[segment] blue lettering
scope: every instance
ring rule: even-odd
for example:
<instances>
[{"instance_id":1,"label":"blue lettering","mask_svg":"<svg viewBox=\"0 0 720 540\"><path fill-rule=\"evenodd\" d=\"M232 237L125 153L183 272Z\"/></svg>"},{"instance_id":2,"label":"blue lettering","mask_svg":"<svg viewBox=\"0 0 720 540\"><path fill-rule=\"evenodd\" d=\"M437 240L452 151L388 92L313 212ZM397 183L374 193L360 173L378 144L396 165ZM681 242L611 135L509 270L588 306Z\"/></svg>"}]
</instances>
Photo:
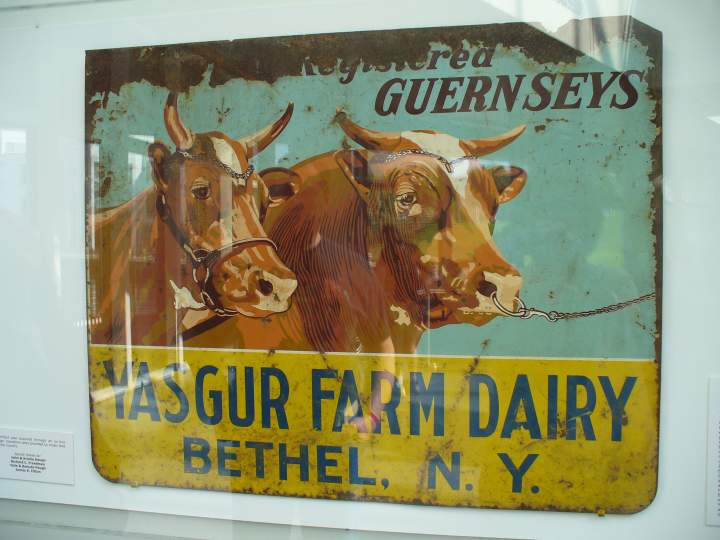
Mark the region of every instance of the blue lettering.
<instances>
[{"instance_id":1,"label":"blue lettering","mask_svg":"<svg viewBox=\"0 0 720 540\"><path fill-rule=\"evenodd\" d=\"M501 438L510 438L513 431L520 428L524 428L528 430L531 438L536 439L541 439L541 434L527 375L519 374L516 379L515 384L501 434ZM520 421L517 419L521 405L524 411L525 421Z\"/></svg>"},{"instance_id":2,"label":"blue lettering","mask_svg":"<svg viewBox=\"0 0 720 540\"><path fill-rule=\"evenodd\" d=\"M127 419L136 420L140 413L144 413L149 414L152 421L156 422L160 422L160 414L158 409L154 390L150 376L149 368L146 362L141 362L138 367L138 371L129 414ZM145 396L147 403L146 405L142 405L143 396Z\"/></svg>"},{"instance_id":3,"label":"blue lettering","mask_svg":"<svg viewBox=\"0 0 720 540\"><path fill-rule=\"evenodd\" d=\"M363 418L363 412L354 375L351 370L345 370L343 377L336 407L332 430L335 432L341 431L344 423L348 422L357 417ZM346 410L352 410L352 416L346 417Z\"/></svg>"},{"instance_id":4,"label":"blue lettering","mask_svg":"<svg viewBox=\"0 0 720 540\"><path fill-rule=\"evenodd\" d=\"M498 453L498 455L512 476L512 493L520 493L522 490L522 484L524 475L537 458L539 454L528 454L520 465L517 467L507 453Z\"/></svg>"},{"instance_id":5,"label":"blue lettering","mask_svg":"<svg viewBox=\"0 0 720 540\"><path fill-rule=\"evenodd\" d=\"M240 441L219 439L217 442L218 466L218 474L221 476L240 477L241 471L237 469L230 469L225 465L228 459L233 460L237 460L237 453L227 451L226 448L236 448L240 446Z\"/></svg>"},{"instance_id":6,"label":"blue lettering","mask_svg":"<svg viewBox=\"0 0 720 540\"><path fill-rule=\"evenodd\" d=\"M122 370L122 375L119 383L116 379L113 362L112 360L105 360L103 364L107 377L112 387L115 401L116 417L118 419L124 419L124 398L128 383L128 364L125 365L125 369Z\"/></svg>"},{"instance_id":7,"label":"blue lettering","mask_svg":"<svg viewBox=\"0 0 720 540\"><path fill-rule=\"evenodd\" d=\"M599 379L609 405L611 410L612 420L612 426L611 437L612 441L622 441L622 423L626 405L638 377L626 377L620 392L619 396L616 395L609 377L600 375Z\"/></svg>"},{"instance_id":8,"label":"blue lettering","mask_svg":"<svg viewBox=\"0 0 720 540\"><path fill-rule=\"evenodd\" d=\"M253 367L245 367L244 372L245 390L244 388L245 402L245 415L242 419L238 413L238 404L237 375L235 366L228 366L228 373L229 409L229 416L232 424L239 427L248 427L252 425L255 417L254 398Z\"/></svg>"},{"instance_id":9,"label":"blue lettering","mask_svg":"<svg viewBox=\"0 0 720 540\"><path fill-rule=\"evenodd\" d=\"M264 457L264 451L269 450L273 448L273 444L268 442L246 441L245 446L247 448L254 449L255 453L256 477L259 478L264 478L264 466L265 462Z\"/></svg>"},{"instance_id":10,"label":"blue lettering","mask_svg":"<svg viewBox=\"0 0 720 540\"><path fill-rule=\"evenodd\" d=\"M497 426L499 418L499 403L497 386L493 378L486 374L471 374L469 380L469 433L471 437L486 437L493 434ZM488 419L485 427L480 427L480 385L484 385L487 389L489 406L488 411Z\"/></svg>"},{"instance_id":11,"label":"blue lettering","mask_svg":"<svg viewBox=\"0 0 720 540\"><path fill-rule=\"evenodd\" d=\"M196 377L195 393L196 409L198 417L204 424L215 425L219 423L222 418L222 393L217 390L212 390L207 393L212 404L212 414L208 415L205 405L204 392L204 383L206 375L215 375L219 371L216 367L209 365L204 365L198 371Z\"/></svg>"},{"instance_id":12,"label":"blue lettering","mask_svg":"<svg viewBox=\"0 0 720 540\"><path fill-rule=\"evenodd\" d=\"M567 401L566 424L567 428L566 435L567 440L576 440L576 419L580 418L584 434L586 440L595 440L595 436L590 416L595 407L596 401L596 395L594 387L590 379L584 376L568 376L567 381ZM585 406L581 407L578 406L578 386L585 388L587 398Z\"/></svg>"},{"instance_id":13,"label":"blue lettering","mask_svg":"<svg viewBox=\"0 0 720 540\"><path fill-rule=\"evenodd\" d=\"M185 473L202 474L207 474L210 470L211 466L211 462L208 456L210 448L209 442L201 438L183 437L183 444L184 468ZM193 458L197 458L202 461L202 465L198 467L193 466L192 462Z\"/></svg>"},{"instance_id":14,"label":"blue lettering","mask_svg":"<svg viewBox=\"0 0 720 540\"><path fill-rule=\"evenodd\" d=\"M280 369L271 367L263 367L261 370L261 402L262 424L263 428L271 428L271 409L274 409L276 414L278 427L281 429L288 429L288 422L284 407L289 397L289 387L287 377ZM270 384L271 379L275 379L279 387L279 393L277 397L273 398L270 397Z\"/></svg>"},{"instance_id":15,"label":"blue lettering","mask_svg":"<svg viewBox=\"0 0 720 540\"><path fill-rule=\"evenodd\" d=\"M327 467L336 467L338 463L337 459L329 458L328 454L332 453L335 454L343 452L341 446L331 446L317 445L317 473L319 482L334 483L342 483L342 477L337 475L327 475Z\"/></svg>"},{"instance_id":16,"label":"blue lettering","mask_svg":"<svg viewBox=\"0 0 720 540\"><path fill-rule=\"evenodd\" d=\"M364 477L359 474L359 451L357 447L350 447L349 449L349 474L350 484L355 485L375 485L377 480L373 477Z\"/></svg>"},{"instance_id":17,"label":"blue lettering","mask_svg":"<svg viewBox=\"0 0 720 540\"><path fill-rule=\"evenodd\" d=\"M431 405L433 408L434 424L432 433L436 436L442 436L444 433L444 373L432 373L429 383L426 387L421 372L410 372L410 431L411 435L420 435L420 411L421 408L426 421L429 419Z\"/></svg>"},{"instance_id":18,"label":"blue lettering","mask_svg":"<svg viewBox=\"0 0 720 540\"><path fill-rule=\"evenodd\" d=\"M165 383L168 387L175 395L178 400L179 406L179 410L174 413L166 410L164 414L165 419L172 423L180 423L189 415L189 404L187 396L173 378L173 373L184 373L187 369L184 364L172 363L167 366L164 370L163 378Z\"/></svg>"},{"instance_id":19,"label":"blue lettering","mask_svg":"<svg viewBox=\"0 0 720 540\"><path fill-rule=\"evenodd\" d=\"M322 390L322 379L336 379L339 373L335 370L325 369L312 369L312 415L313 429L316 431L322 431L322 399L334 399L334 392L331 390Z\"/></svg>"},{"instance_id":20,"label":"blue lettering","mask_svg":"<svg viewBox=\"0 0 720 540\"><path fill-rule=\"evenodd\" d=\"M287 453L287 445L284 443L279 443L279 476L280 480L287 480L288 476L288 465L298 465L300 469L300 481L308 481L309 477L308 445L299 445L300 455L296 457L288 456Z\"/></svg>"}]
</instances>

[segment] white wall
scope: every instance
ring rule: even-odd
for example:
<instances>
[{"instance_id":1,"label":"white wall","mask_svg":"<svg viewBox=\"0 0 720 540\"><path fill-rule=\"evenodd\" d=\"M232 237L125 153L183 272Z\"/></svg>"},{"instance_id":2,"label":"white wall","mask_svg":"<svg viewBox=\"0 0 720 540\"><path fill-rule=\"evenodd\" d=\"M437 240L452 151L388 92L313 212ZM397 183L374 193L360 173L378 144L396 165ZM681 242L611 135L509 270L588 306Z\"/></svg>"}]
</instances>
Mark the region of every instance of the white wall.
<instances>
[{"instance_id":1,"label":"white wall","mask_svg":"<svg viewBox=\"0 0 720 540\"><path fill-rule=\"evenodd\" d=\"M26 133L25 153L0 156L0 297L5 304L0 324L3 347L0 357L0 425L69 431L76 435L76 483L75 487L0 480L0 497L130 510L125 521L113 512L5 501L0 507L0 537L27 537L28 521L72 528L40 529L45 538L84 537L72 527L99 524L100 528L196 538L237 536L320 537L321 533L298 525L506 538L718 538L720 531L705 526L707 378L712 374L720 375L720 312L715 305L720 297L718 239L720 217L720 74L716 64L720 43L720 1L701 0L691 3L645 0L606 3L544 0L431 2L258 0L214 2L207 7L196 1L123 1L14 9L20 2L5 0L0 3L0 131ZM647 510L633 516L598 516L555 513L434 508L371 503L319 501L109 485L96 474L90 460L84 320L84 184L83 162L84 50L89 49L264 36L386 28L481 24L518 20L543 20L549 29L559 26L567 17L628 14L664 32L664 294L659 483L657 499ZM294 524L295 528L264 529L244 522L228 526L207 518ZM158 513L206 517L200 521L142 514L147 509Z\"/></svg>"}]
</instances>

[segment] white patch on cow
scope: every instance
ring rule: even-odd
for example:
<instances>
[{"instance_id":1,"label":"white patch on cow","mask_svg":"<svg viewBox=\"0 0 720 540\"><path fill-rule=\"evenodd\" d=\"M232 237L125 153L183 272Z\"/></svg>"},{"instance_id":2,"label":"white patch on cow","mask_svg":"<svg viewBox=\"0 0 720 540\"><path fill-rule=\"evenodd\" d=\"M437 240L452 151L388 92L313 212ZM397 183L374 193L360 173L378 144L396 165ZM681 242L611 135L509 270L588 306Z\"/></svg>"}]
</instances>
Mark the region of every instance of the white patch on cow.
<instances>
[{"instance_id":1,"label":"white patch on cow","mask_svg":"<svg viewBox=\"0 0 720 540\"><path fill-rule=\"evenodd\" d=\"M188 310L182 320L182 327L185 329L189 329L206 320L214 315L214 313L208 309L204 309L200 310Z\"/></svg>"},{"instance_id":2,"label":"white patch on cow","mask_svg":"<svg viewBox=\"0 0 720 540\"><path fill-rule=\"evenodd\" d=\"M461 147L459 139L443 133L426 133L411 131L405 131L400 134L405 139L415 143L424 150L441 156L448 160L455 159L466 155Z\"/></svg>"},{"instance_id":3,"label":"white patch on cow","mask_svg":"<svg viewBox=\"0 0 720 540\"><path fill-rule=\"evenodd\" d=\"M401 307L393 305L391 305L390 310L395 313L397 317L394 322L398 325L403 326L407 325L408 326L412 323L408 312Z\"/></svg>"},{"instance_id":4,"label":"white patch on cow","mask_svg":"<svg viewBox=\"0 0 720 540\"><path fill-rule=\"evenodd\" d=\"M467 193L468 177L470 165L470 160L463 160L453 164L453 169L449 177L455 191L461 198L465 199Z\"/></svg>"},{"instance_id":5,"label":"white patch on cow","mask_svg":"<svg viewBox=\"0 0 720 540\"><path fill-rule=\"evenodd\" d=\"M222 139L214 137L210 137L218 160L232 169L237 172L241 172L241 165L235 152L231 145L226 141Z\"/></svg>"},{"instance_id":6,"label":"white patch on cow","mask_svg":"<svg viewBox=\"0 0 720 540\"><path fill-rule=\"evenodd\" d=\"M485 279L496 286L497 290L497 298L501 305L510 310L515 310L515 300L522 284L522 277L514 275L504 275L488 272L484 272ZM476 307L472 308L465 307L459 308L459 311L465 314L476 314L499 313L500 312L489 297L482 295L478 292L475 293L478 304Z\"/></svg>"},{"instance_id":7,"label":"white patch on cow","mask_svg":"<svg viewBox=\"0 0 720 540\"><path fill-rule=\"evenodd\" d=\"M401 135L408 140L413 142L423 150L440 156L449 161L466 156L465 152L460 145L459 139L443 133L423 133L411 131L404 131ZM464 160L458 162L453 165L453 169L449 176L454 189L459 196L464 199L466 196L466 189L470 164L469 160Z\"/></svg>"},{"instance_id":8,"label":"white patch on cow","mask_svg":"<svg viewBox=\"0 0 720 540\"><path fill-rule=\"evenodd\" d=\"M262 295L258 290L258 294L260 301L252 307L257 309L270 312L285 312L289 307L289 299L297 287L297 280L289 278L282 279L276 276L263 270L261 278L271 283L273 287L273 292L266 296Z\"/></svg>"},{"instance_id":9,"label":"white patch on cow","mask_svg":"<svg viewBox=\"0 0 720 540\"><path fill-rule=\"evenodd\" d=\"M180 288L175 284L173 280L168 280L174 292L174 306L176 310L187 308L192 309L204 309L207 307L202 303L197 301L192 295L191 291L185 287Z\"/></svg>"}]
</instances>

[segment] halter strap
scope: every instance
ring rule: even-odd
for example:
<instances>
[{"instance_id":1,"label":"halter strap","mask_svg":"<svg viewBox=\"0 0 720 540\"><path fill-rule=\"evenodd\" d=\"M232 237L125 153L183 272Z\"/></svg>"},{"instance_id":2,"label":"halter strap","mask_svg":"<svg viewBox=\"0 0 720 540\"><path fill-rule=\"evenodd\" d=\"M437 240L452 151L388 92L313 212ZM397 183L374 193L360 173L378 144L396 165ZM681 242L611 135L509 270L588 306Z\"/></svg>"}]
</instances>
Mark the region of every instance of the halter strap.
<instances>
[{"instance_id":1,"label":"halter strap","mask_svg":"<svg viewBox=\"0 0 720 540\"><path fill-rule=\"evenodd\" d=\"M167 203L164 193L159 192L156 201L156 207L159 217L166 225L177 242L191 259L193 279L200 289L200 297L206 307L221 316L232 316L241 313L231 308L224 307L210 279L213 266L220 260L230 255L259 244L267 244L277 251L277 246L269 237L251 237L232 241L214 250L208 250L203 248L193 249L185 232L181 230L172 216L171 209Z\"/></svg>"}]
</instances>

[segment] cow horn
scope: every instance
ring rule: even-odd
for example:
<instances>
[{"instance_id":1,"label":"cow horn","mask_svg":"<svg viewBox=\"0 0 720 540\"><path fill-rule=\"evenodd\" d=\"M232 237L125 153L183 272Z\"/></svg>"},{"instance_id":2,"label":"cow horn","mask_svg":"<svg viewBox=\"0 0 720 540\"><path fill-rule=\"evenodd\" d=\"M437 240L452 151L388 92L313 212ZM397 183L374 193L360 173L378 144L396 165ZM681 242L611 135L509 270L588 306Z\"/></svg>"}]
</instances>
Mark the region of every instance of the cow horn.
<instances>
[{"instance_id":1,"label":"cow horn","mask_svg":"<svg viewBox=\"0 0 720 540\"><path fill-rule=\"evenodd\" d=\"M289 102L288 106L280 118L268 126L249 136L243 138L238 141L243 145L246 151L247 157L249 159L256 155L269 145L285 128L289 122L292 116L294 108L293 102Z\"/></svg>"},{"instance_id":2,"label":"cow horn","mask_svg":"<svg viewBox=\"0 0 720 540\"><path fill-rule=\"evenodd\" d=\"M501 135L487 138L471 140L462 140L461 143L468 153L470 155L478 157L489 154L498 150L509 144L521 135L526 129L526 125L521 125Z\"/></svg>"},{"instance_id":3,"label":"cow horn","mask_svg":"<svg viewBox=\"0 0 720 540\"><path fill-rule=\"evenodd\" d=\"M191 132L184 126L180 118L177 106L177 93L171 92L168 96L164 110L164 119L166 128L171 139L178 149L186 150L190 148L193 140Z\"/></svg>"},{"instance_id":4,"label":"cow horn","mask_svg":"<svg viewBox=\"0 0 720 540\"><path fill-rule=\"evenodd\" d=\"M383 132L370 130L362 127L350 120L346 112L342 109L338 109L334 118L344 132L348 136L363 147L370 150L394 151L400 143L402 138L400 133L394 132Z\"/></svg>"}]
</instances>

